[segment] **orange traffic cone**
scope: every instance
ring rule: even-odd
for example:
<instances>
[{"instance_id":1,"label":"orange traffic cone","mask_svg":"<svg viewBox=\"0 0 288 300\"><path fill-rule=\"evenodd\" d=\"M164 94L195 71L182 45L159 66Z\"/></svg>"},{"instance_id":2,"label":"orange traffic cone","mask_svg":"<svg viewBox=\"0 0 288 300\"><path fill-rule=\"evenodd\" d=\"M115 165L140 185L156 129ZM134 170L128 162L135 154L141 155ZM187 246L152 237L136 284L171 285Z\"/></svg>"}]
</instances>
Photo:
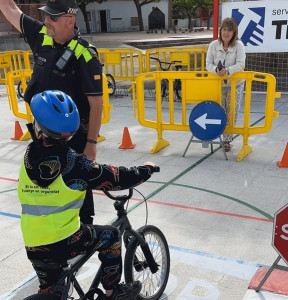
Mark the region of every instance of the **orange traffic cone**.
<instances>
[{"instance_id":1,"label":"orange traffic cone","mask_svg":"<svg viewBox=\"0 0 288 300\"><path fill-rule=\"evenodd\" d=\"M20 125L19 121L15 121L15 133L14 137L10 138L13 140L20 140L21 136L22 138L23 133L22 129Z\"/></svg>"},{"instance_id":2,"label":"orange traffic cone","mask_svg":"<svg viewBox=\"0 0 288 300\"><path fill-rule=\"evenodd\" d=\"M122 139L122 141L121 145L117 148L122 149L131 149L135 148L136 144L132 144L131 138L127 127L124 127L123 135Z\"/></svg>"},{"instance_id":3,"label":"orange traffic cone","mask_svg":"<svg viewBox=\"0 0 288 300\"><path fill-rule=\"evenodd\" d=\"M288 167L288 144L287 142L286 147L284 153L282 157L282 160L277 162L278 167Z\"/></svg>"}]
</instances>

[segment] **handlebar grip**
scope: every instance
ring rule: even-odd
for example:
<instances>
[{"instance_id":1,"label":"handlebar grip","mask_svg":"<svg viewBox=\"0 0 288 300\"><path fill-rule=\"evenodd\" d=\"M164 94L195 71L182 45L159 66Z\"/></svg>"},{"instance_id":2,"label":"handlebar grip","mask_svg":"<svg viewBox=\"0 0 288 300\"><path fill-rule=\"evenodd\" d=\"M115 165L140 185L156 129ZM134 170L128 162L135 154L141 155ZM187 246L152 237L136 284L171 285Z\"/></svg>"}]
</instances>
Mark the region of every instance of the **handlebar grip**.
<instances>
[{"instance_id":1,"label":"handlebar grip","mask_svg":"<svg viewBox=\"0 0 288 300\"><path fill-rule=\"evenodd\" d=\"M129 190L129 194L127 195L123 195L113 196L110 192L106 191L103 191L104 194L111 199L116 201L118 200L122 201L120 200L124 201L127 200L131 198L133 194L133 188L130 188Z\"/></svg>"},{"instance_id":2,"label":"handlebar grip","mask_svg":"<svg viewBox=\"0 0 288 300\"><path fill-rule=\"evenodd\" d=\"M154 168L154 172L160 172L160 167L159 166L155 166Z\"/></svg>"}]
</instances>

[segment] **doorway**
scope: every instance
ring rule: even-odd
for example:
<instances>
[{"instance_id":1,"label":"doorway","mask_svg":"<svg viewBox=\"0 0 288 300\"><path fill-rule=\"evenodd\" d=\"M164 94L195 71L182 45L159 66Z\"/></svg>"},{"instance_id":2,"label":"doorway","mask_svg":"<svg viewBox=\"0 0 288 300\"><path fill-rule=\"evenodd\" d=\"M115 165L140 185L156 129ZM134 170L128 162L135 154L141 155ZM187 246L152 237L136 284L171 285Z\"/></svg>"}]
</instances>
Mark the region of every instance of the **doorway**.
<instances>
[{"instance_id":1,"label":"doorway","mask_svg":"<svg viewBox=\"0 0 288 300\"><path fill-rule=\"evenodd\" d=\"M111 31L110 20L110 10L101 10L99 11L100 21L100 32L109 32Z\"/></svg>"}]
</instances>

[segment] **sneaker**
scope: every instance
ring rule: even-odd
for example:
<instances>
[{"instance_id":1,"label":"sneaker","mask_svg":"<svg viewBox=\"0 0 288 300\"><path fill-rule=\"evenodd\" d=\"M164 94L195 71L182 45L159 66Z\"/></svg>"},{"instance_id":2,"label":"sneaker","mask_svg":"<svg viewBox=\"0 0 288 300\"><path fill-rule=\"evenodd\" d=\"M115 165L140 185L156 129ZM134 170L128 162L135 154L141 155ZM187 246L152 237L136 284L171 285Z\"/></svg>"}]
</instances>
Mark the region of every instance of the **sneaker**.
<instances>
[{"instance_id":1,"label":"sneaker","mask_svg":"<svg viewBox=\"0 0 288 300\"><path fill-rule=\"evenodd\" d=\"M141 290L142 286L142 284L138 281L136 281L131 283L125 284L123 283L116 285L113 291L113 294L109 297L106 296L106 299L113 300L135 300L136 298L139 294Z\"/></svg>"}]
</instances>

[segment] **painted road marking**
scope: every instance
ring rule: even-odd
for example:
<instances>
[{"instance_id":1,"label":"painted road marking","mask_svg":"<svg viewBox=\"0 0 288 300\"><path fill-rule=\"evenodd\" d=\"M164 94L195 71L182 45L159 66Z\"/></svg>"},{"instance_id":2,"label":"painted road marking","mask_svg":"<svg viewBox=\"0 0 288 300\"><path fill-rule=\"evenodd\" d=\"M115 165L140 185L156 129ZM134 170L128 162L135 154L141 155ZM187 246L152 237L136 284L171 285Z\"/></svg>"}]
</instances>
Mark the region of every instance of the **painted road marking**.
<instances>
[{"instance_id":1,"label":"painted road marking","mask_svg":"<svg viewBox=\"0 0 288 300\"><path fill-rule=\"evenodd\" d=\"M209 271L215 271L224 275L228 275L241 280L251 280L259 266L270 267L270 266L263 265L256 263L220 256L216 256L211 254L173 246L169 246L172 263L181 263ZM176 300L191 300L195 299L208 300L215 300L220 299L220 292L218 288L210 283L195 279L191 281L188 277L187 283L183 290L176 296ZM22 289L27 288L36 277L35 273L24 280L24 281L13 288L7 293L0 296L0 300L6 300L13 299L19 292L20 294ZM87 262L83 268L84 272L78 275L77 278L80 281L84 281L96 274L99 264L92 262ZM170 273L168 284L164 295L159 299L164 300L176 290L179 278L174 274ZM193 293L197 291L197 287L200 287L206 290L207 296L199 298L200 297ZM98 253L96 253L94 258L98 258ZM180 281L184 281L182 277Z\"/></svg>"}]
</instances>

